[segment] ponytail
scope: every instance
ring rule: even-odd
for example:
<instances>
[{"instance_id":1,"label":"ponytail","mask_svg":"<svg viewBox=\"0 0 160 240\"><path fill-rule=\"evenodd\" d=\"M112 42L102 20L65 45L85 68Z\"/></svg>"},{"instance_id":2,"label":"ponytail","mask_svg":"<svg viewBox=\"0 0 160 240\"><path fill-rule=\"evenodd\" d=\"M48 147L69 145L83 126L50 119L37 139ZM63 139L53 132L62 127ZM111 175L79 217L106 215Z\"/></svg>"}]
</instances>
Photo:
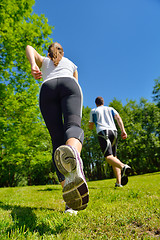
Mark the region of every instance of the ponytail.
<instances>
[{"instance_id":1,"label":"ponytail","mask_svg":"<svg viewBox=\"0 0 160 240\"><path fill-rule=\"evenodd\" d=\"M62 58L63 56L63 49L61 45L59 43L55 42L56 43L53 43L49 46L48 51L48 55L53 62L55 66L57 66Z\"/></svg>"}]
</instances>

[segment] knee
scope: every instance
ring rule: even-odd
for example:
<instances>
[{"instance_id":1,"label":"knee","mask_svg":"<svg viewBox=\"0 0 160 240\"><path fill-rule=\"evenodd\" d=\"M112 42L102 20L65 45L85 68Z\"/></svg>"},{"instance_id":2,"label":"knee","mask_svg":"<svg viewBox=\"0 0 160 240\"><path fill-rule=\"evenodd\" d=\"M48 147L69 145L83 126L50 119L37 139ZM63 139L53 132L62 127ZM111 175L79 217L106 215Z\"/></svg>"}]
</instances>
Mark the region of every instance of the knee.
<instances>
[{"instance_id":1,"label":"knee","mask_svg":"<svg viewBox=\"0 0 160 240\"><path fill-rule=\"evenodd\" d=\"M70 127L70 128L66 130L65 135L65 143L68 139L72 138L74 138L78 139L83 145L84 137L84 131L78 126L72 125L72 127Z\"/></svg>"}]
</instances>

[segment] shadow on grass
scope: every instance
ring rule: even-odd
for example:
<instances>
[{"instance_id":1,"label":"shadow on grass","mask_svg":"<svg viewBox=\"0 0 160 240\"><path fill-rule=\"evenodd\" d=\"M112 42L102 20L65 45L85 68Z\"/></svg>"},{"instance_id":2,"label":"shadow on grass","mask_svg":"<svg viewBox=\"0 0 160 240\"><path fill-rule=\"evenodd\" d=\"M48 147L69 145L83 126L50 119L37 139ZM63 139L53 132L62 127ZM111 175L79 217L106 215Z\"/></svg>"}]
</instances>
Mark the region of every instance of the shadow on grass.
<instances>
[{"instance_id":1,"label":"shadow on grass","mask_svg":"<svg viewBox=\"0 0 160 240\"><path fill-rule=\"evenodd\" d=\"M98 187L94 186L96 187L92 186L89 186L90 191L91 189L95 189L100 190L105 189L109 190L107 189L112 189L112 190L117 188L113 185L114 186L99 186L101 187L97 186Z\"/></svg>"},{"instance_id":2,"label":"shadow on grass","mask_svg":"<svg viewBox=\"0 0 160 240\"><path fill-rule=\"evenodd\" d=\"M47 208L42 208L26 207L22 207L17 205L13 205L5 204L4 203L0 201L0 208L4 209L5 210L11 210L11 214L13 222L13 225L7 229L7 233L9 233L9 236L12 232L16 232L17 229L24 232L28 231L33 233L38 232L41 236L46 233L47 234L56 234L61 232L64 230L63 227L57 226L57 228L53 229L51 228L49 224L42 220L38 225L38 221L39 222L37 217L33 210L37 210L39 209L44 210L48 210L55 211L55 209ZM61 212L63 211L58 211Z\"/></svg>"},{"instance_id":3,"label":"shadow on grass","mask_svg":"<svg viewBox=\"0 0 160 240\"><path fill-rule=\"evenodd\" d=\"M49 188L45 189L40 189L36 191L43 191L41 192L46 191L60 191L60 189L52 188Z\"/></svg>"}]
</instances>

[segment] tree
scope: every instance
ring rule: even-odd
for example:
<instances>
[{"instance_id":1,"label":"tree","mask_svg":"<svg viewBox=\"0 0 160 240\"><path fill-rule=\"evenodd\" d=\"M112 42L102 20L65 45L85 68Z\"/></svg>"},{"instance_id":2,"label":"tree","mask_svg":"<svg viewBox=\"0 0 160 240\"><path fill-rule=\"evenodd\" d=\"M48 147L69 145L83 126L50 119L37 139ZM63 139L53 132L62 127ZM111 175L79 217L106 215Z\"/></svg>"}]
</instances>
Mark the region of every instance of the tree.
<instances>
[{"instance_id":1,"label":"tree","mask_svg":"<svg viewBox=\"0 0 160 240\"><path fill-rule=\"evenodd\" d=\"M119 135L118 142L119 142L118 149L118 157L128 164L131 165L133 170L135 174L140 174L150 172L158 171L160 168L160 153L159 124L160 112L158 107L153 103L148 103L147 100L142 98L139 104L136 103L136 101L129 101L122 109L120 113L122 117L128 137L124 142Z\"/></svg>"},{"instance_id":2,"label":"tree","mask_svg":"<svg viewBox=\"0 0 160 240\"><path fill-rule=\"evenodd\" d=\"M34 170L38 166L43 165L43 169L39 175L39 179L42 179L42 175L45 175L45 181L48 181L50 172L52 167L51 156L51 145L48 132L44 126L38 106L38 100L37 96L39 91L39 83L33 79L30 73L30 67L25 55L25 48L28 43L37 49L42 54L51 40L49 37L53 28L47 24L47 20L44 15L39 16L35 14L32 14L32 7L34 3L34 0L26 1L28 0L1 0L0 5L0 37L1 41L0 46L0 88L1 92L0 99L0 124L1 128L0 133L1 158L0 167L0 178L1 186L12 186L17 185L19 181L36 184L35 181L40 182L35 175L38 172ZM47 171L44 165L49 166ZM48 173L48 180L46 176ZM34 171L34 177L32 174Z\"/></svg>"},{"instance_id":3,"label":"tree","mask_svg":"<svg viewBox=\"0 0 160 240\"><path fill-rule=\"evenodd\" d=\"M51 34L52 27L47 24L47 20L44 15L39 16L35 14L31 14L32 12L32 7L35 1L33 0L28 1L26 0L1 0L0 6L1 10L0 19L0 40L1 38L0 49L1 54L0 57L0 80L7 84L9 83L13 85L16 91L24 90L29 85L35 83L34 79L30 77L30 69L29 64L26 60L25 53L25 48L27 44L31 44L34 47L41 53L43 53L43 50L51 39L47 37Z\"/></svg>"},{"instance_id":4,"label":"tree","mask_svg":"<svg viewBox=\"0 0 160 240\"><path fill-rule=\"evenodd\" d=\"M121 102L115 99L108 105L116 109L119 113L123 120L124 124L128 137L125 141L121 139L121 133L119 128L117 125L118 135L118 144L117 155L120 160L125 163L131 166L134 174L139 174L158 171L160 170L160 130L159 126L160 112L159 108L153 103L148 103L146 99L141 98L139 105L136 101L129 100L124 107ZM82 157L84 161L84 165L87 177L91 180L99 179L103 179L107 177L113 177L113 173L112 169L106 162L101 152L97 138L96 130L90 131L88 129L89 114L92 109L88 108L83 108L82 126L84 130L85 134L85 138L82 153Z\"/></svg>"},{"instance_id":5,"label":"tree","mask_svg":"<svg viewBox=\"0 0 160 240\"><path fill-rule=\"evenodd\" d=\"M158 107L160 108L160 78L156 79L155 78L155 83L154 88L152 92L153 96L153 100L156 102Z\"/></svg>"}]
</instances>

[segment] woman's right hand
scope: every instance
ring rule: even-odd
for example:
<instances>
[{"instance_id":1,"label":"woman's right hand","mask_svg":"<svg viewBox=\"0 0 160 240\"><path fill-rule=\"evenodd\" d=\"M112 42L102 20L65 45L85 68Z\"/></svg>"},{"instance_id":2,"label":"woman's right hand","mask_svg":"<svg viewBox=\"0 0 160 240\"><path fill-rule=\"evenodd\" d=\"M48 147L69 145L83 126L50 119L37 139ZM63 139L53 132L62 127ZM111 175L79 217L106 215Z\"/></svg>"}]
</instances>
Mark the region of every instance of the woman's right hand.
<instances>
[{"instance_id":1,"label":"woman's right hand","mask_svg":"<svg viewBox=\"0 0 160 240\"><path fill-rule=\"evenodd\" d=\"M42 77L42 73L36 63L32 65L31 68L31 72L32 76L36 79L41 79Z\"/></svg>"}]
</instances>

